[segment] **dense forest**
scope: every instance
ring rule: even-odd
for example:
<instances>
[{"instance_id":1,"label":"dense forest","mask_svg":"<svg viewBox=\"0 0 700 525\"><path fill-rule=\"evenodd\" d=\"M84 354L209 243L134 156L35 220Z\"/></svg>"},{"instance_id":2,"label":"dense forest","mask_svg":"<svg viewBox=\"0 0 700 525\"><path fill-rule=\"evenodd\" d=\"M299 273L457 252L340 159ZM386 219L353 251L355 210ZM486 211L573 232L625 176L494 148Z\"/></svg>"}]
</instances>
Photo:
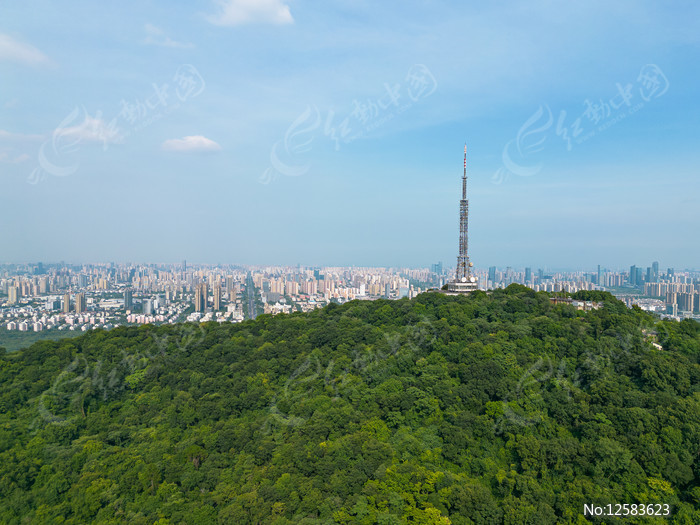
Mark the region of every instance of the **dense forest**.
<instances>
[{"instance_id":1,"label":"dense forest","mask_svg":"<svg viewBox=\"0 0 700 525\"><path fill-rule=\"evenodd\" d=\"M411 300L354 301L303 314L263 316L245 323L124 327L57 341L42 341L17 352L0 354L0 523L267 524L361 523L366 524L423 524L700 523L700 323L661 321L636 308L629 309L605 292L580 292L575 298L602 301L602 308L582 312L567 304L553 304L548 294L513 284L506 289L455 297L429 292ZM585 518L583 504L627 504L669 504L669 517Z\"/></svg>"}]
</instances>

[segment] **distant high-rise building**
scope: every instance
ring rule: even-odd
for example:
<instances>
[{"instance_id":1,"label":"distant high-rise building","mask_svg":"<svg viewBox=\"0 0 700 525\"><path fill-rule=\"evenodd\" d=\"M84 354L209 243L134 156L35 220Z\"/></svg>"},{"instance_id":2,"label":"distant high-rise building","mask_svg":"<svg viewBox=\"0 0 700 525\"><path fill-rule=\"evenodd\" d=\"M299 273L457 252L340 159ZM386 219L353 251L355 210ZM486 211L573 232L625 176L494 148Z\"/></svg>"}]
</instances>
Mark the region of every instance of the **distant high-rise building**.
<instances>
[{"instance_id":1,"label":"distant high-rise building","mask_svg":"<svg viewBox=\"0 0 700 525\"><path fill-rule=\"evenodd\" d=\"M602 280L603 282L601 267L599 263L597 266L597 277L596 284L600 286L604 285L603 284Z\"/></svg>"},{"instance_id":2,"label":"distant high-rise building","mask_svg":"<svg viewBox=\"0 0 700 525\"><path fill-rule=\"evenodd\" d=\"M132 289L128 288L124 290L124 309L127 310L132 310L133 308L133 294Z\"/></svg>"},{"instance_id":3,"label":"distant high-rise building","mask_svg":"<svg viewBox=\"0 0 700 525\"><path fill-rule=\"evenodd\" d=\"M689 292L691 293L682 293L678 294L677 299L678 309L684 312L688 312L689 313L693 311L694 307L695 297L695 293Z\"/></svg>"},{"instance_id":4,"label":"distant high-rise building","mask_svg":"<svg viewBox=\"0 0 700 525\"><path fill-rule=\"evenodd\" d=\"M635 265L631 265L633 266L630 266L629 274L628 283L630 286L636 286L637 282L636 281L637 272L637 268Z\"/></svg>"},{"instance_id":5,"label":"distant high-rise building","mask_svg":"<svg viewBox=\"0 0 700 525\"><path fill-rule=\"evenodd\" d=\"M659 262L655 260L652 264L652 282L658 282L659 280Z\"/></svg>"},{"instance_id":6,"label":"distant high-rise building","mask_svg":"<svg viewBox=\"0 0 700 525\"><path fill-rule=\"evenodd\" d=\"M85 294L83 293L79 293L75 295L75 312L77 313L81 313L86 311L86 301Z\"/></svg>"},{"instance_id":7,"label":"distant high-rise building","mask_svg":"<svg viewBox=\"0 0 700 525\"><path fill-rule=\"evenodd\" d=\"M214 288L213 291L213 308L217 311L221 309L221 301L222 293L221 286L217 284Z\"/></svg>"},{"instance_id":8,"label":"distant high-rise building","mask_svg":"<svg viewBox=\"0 0 700 525\"><path fill-rule=\"evenodd\" d=\"M69 313L70 311L70 307L71 303L70 298L70 293L66 293L63 297L63 312L65 313Z\"/></svg>"},{"instance_id":9,"label":"distant high-rise building","mask_svg":"<svg viewBox=\"0 0 700 525\"><path fill-rule=\"evenodd\" d=\"M493 284L495 283L496 279L496 267L494 266L490 266L488 272L488 280Z\"/></svg>"},{"instance_id":10,"label":"distant high-rise building","mask_svg":"<svg viewBox=\"0 0 700 525\"><path fill-rule=\"evenodd\" d=\"M186 260L183 260L182 263L182 268L181 266L182 272L186 272L187 268L187 265Z\"/></svg>"},{"instance_id":11,"label":"distant high-rise building","mask_svg":"<svg viewBox=\"0 0 700 525\"><path fill-rule=\"evenodd\" d=\"M431 272L439 276L443 274L443 265L442 261L438 261L440 262L431 265Z\"/></svg>"},{"instance_id":12,"label":"distant high-rise building","mask_svg":"<svg viewBox=\"0 0 700 525\"><path fill-rule=\"evenodd\" d=\"M208 291L206 283L198 283L195 288L195 311L199 312L203 312L206 310Z\"/></svg>"},{"instance_id":13,"label":"distant high-rise building","mask_svg":"<svg viewBox=\"0 0 700 525\"><path fill-rule=\"evenodd\" d=\"M285 295L291 296L291 297L299 295L299 283L295 281L287 281L284 285L284 291Z\"/></svg>"},{"instance_id":14,"label":"distant high-rise building","mask_svg":"<svg viewBox=\"0 0 700 525\"><path fill-rule=\"evenodd\" d=\"M194 292L194 308L196 312L203 312L204 308L202 298L200 285L199 284L195 287Z\"/></svg>"},{"instance_id":15,"label":"distant high-rise building","mask_svg":"<svg viewBox=\"0 0 700 525\"><path fill-rule=\"evenodd\" d=\"M532 270L530 267L526 267L525 270L525 282L528 283L532 281Z\"/></svg>"},{"instance_id":16,"label":"distant high-rise building","mask_svg":"<svg viewBox=\"0 0 700 525\"><path fill-rule=\"evenodd\" d=\"M152 315L153 313L153 300L149 298L145 299L143 299L142 304L142 313L145 315Z\"/></svg>"},{"instance_id":17,"label":"distant high-rise building","mask_svg":"<svg viewBox=\"0 0 700 525\"><path fill-rule=\"evenodd\" d=\"M19 294L19 290L17 286L9 286L8 291L8 304L15 304L18 302Z\"/></svg>"}]
</instances>

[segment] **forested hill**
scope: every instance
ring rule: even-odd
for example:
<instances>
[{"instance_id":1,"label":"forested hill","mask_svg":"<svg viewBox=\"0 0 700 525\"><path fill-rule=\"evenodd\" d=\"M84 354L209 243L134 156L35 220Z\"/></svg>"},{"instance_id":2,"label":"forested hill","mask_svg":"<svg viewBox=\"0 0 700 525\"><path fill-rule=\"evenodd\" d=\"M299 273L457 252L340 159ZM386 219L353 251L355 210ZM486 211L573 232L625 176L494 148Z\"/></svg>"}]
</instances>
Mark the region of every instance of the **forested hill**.
<instances>
[{"instance_id":1,"label":"forested hill","mask_svg":"<svg viewBox=\"0 0 700 525\"><path fill-rule=\"evenodd\" d=\"M429 292L412 300L353 302L304 314L265 316L246 323L131 327L89 333L76 339L36 343L29 348L0 357L0 523L59 523L200 524L217 523L516 524L585 523L584 504L669 504L670 518L628 518L618 522L700 524L700 323L659 321L600 292L583 293L578 297L603 300L603 308L584 312L567 305L553 305L548 295L513 284L505 290L454 297ZM597 518L599 523L615 523L615 518Z\"/></svg>"}]
</instances>

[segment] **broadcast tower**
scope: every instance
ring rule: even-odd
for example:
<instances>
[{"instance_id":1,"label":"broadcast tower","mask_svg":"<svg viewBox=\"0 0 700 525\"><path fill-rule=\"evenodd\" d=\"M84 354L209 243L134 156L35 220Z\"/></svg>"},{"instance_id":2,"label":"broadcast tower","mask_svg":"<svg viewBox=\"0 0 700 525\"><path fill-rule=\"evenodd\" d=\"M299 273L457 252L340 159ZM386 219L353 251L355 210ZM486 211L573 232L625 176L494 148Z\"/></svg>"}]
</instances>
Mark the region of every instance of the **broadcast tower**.
<instances>
[{"instance_id":1,"label":"broadcast tower","mask_svg":"<svg viewBox=\"0 0 700 525\"><path fill-rule=\"evenodd\" d=\"M468 251L468 211L467 188L466 161L466 143L464 149L464 169L462 181L462 198L460 201L460 223L459 254L457 260L457 264L455 280L448 283L447 293L458 294L471 292L479 288L476 277L470 272L473 265L469 260Z\"/></svg>"}]
</instances>

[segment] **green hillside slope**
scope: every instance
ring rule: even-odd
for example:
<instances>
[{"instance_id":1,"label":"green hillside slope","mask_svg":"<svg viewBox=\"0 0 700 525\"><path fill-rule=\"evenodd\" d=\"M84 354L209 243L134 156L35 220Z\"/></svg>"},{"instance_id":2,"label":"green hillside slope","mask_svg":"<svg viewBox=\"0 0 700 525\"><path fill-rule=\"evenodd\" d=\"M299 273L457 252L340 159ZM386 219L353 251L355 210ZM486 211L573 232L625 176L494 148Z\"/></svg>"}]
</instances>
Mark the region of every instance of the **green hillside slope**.
<instances>
[{"instance_id":1,"label":"green hillside slope","mask_svg":"<svg viewBox=\"0 0 700 525\"><path fill-rule=\"evenodd\" d=\"M597 523L700 523L700 323L658 321L637 309L629 310L608 294L588 293L590 299L604 299L603 308L586 312L551 303L549 296L512 284L508 289L458 298L432 293L410 300L347 303L304 314L265 316L244 323L134 327L92 332L76 339L38 342L29 348L0 357L0 523L188 523L546 524L585 523L584 504L668 504L668 517L597 518Z\"/></svg>"}]
</instances>

